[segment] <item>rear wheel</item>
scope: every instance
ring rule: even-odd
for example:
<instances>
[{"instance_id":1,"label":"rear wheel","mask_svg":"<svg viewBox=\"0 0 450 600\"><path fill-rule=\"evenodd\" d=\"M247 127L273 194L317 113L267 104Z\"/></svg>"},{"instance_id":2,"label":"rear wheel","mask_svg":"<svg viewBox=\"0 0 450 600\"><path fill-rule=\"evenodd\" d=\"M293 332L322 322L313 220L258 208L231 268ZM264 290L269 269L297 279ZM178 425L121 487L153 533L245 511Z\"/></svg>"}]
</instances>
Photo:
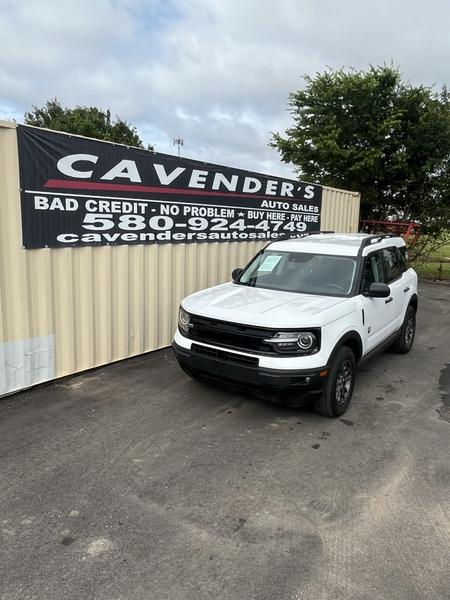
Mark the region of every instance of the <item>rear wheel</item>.
<instances>
[{"instance_id":1,"label":"rear wheel","mask_svg":"<svg viewBox=\"0 0 450 600\"><path fill-rule=\"evenodd\" d=\"M409 306L406 312L404 321L401 328L399 338L391 348L396 352L402 354L408 353L411 349L413 345L415 336L416 326L416 312L413 306Z\"/></svg>"},{"instance_id":2,"label":"rear wheel","mask_svg":"<svg viewBox=\"0 0 450 600\"><path fill-rule=\"evenodd\" d=\"M332 366L322 395L315 400L315 410L322 415L334 418L338 417L346 411L350 403L353 392L356 372L356 361L355 356L352 350L344 345L339 351Z\"/></svg>"}]
</instances>

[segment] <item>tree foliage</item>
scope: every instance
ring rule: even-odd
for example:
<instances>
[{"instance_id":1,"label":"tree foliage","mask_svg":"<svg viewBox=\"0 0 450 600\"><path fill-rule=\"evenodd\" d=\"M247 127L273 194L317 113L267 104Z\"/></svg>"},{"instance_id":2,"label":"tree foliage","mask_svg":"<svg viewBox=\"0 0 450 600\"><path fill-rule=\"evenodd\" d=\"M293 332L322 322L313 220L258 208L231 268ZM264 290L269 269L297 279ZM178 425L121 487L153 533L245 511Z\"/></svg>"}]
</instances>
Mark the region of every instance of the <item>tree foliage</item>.
<instances>
[{"instance_id":1,"label":"tree foliage","mask_svg":"<svg viewBox=\"0 0 450 600\"><path fill-rule=\"evenodd\" d=\"M143 144L135 128L119 118L113 121L109 109L105 112L95 107L86 107L78 106L74 108L64 108L56 98L48 101L42 108L34 106L31 112L25 113L25 124L56 130L112 142L143 148Z\"/></svg>"},{"instance_id":2,"label":"tree foliage","mask_svg":"<svg viewBox=\"0 0 450 600\"><path fill-rule=\"evenodd\" d=\"M448 227L450 214L450 100L446 88L440 94L425 86L413 86L403 82L400 72L392 66L372 67L367 71L328 70L313 77L305 76L306 87L289 95L289 105L294 123L286 132L286 136L275 133L270 144L280 152L283 161L294 164L300 178L326 185L362 192L362 215L367 218L384 219L389 217L420 221L428 231L437 232Z\"/></svg>"}]
</instances>

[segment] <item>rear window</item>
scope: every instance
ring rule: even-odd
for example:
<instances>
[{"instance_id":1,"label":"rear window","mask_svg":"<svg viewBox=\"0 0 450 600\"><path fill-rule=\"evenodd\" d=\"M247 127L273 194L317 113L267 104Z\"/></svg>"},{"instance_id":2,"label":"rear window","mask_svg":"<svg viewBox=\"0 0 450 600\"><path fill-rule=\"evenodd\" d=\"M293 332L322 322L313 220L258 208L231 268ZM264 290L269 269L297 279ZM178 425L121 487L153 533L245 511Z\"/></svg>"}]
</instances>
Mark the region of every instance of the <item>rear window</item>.
<instances>
[{"instance_id":1,"label":"rear window","mask_svg":"<svg viewBox=\"0 0 450 600\"><path fill-rule=\"evenodd\" d=\"M406 248L406 246L404 246L397 248L400 254L400 260L402 267L402 271L404 271L408 270L409 266L409 259L408 254Z\"/></svg>"},{"instance_id":2,"label":"rear window","mask_svg":"<svg viewBox=\"0 0 450 600\"><path fill-rule=\"evenodd\" d=\"M403 264L399 249L395 247L387 248L382 250L386 268L387 283L389 283L400 277L405 269Z\"/></svg>"}]
</instances>

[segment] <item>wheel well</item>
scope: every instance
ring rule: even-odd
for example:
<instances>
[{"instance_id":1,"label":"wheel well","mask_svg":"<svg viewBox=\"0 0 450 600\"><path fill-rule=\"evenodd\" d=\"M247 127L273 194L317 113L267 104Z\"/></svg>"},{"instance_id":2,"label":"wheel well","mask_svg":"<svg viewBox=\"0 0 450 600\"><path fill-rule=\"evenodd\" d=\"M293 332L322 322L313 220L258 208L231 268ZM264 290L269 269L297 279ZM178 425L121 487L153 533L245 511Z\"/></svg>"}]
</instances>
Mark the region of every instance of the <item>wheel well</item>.
<instances>
[{"instance_id":1,"label":"wheel well","mask_svg":"<svg viewBox=\"0 0 450 600\"><path fill-rule=\"evenodd\" d=\"M358 364L362 356L362 343L361 339L359 335L356 331L352 331L347 333L339 340L334 349L332 353L330 363L334 358L334 357L341 347L345 346L350 348L354 354L356 360Z\"/></svg>"},{"instance_id":2,"label":"wheel well","mask_svg":"<svg viewBox=\"0 0 450 600\"><path fill-rule=\"evenodd\" d=\"M418 298L415 294L411 299L409 303L409 306L411 306L414 308L415 312L417 312L418 306Z\"/></svg>"},{"instance_id":3,"label":"wheel well","mask_svg":"<svg viewBox=\"0 0 450 600\"><path fill-rule=\"evenodd\" d=\"M352 337L345 340L345 341L342 345L342 346L346 346L350 348L353 352L355 356L355 358L358 363L361 358L362 354L361 342L357 339L358 338Z\"/></svg>"}]
</instances>

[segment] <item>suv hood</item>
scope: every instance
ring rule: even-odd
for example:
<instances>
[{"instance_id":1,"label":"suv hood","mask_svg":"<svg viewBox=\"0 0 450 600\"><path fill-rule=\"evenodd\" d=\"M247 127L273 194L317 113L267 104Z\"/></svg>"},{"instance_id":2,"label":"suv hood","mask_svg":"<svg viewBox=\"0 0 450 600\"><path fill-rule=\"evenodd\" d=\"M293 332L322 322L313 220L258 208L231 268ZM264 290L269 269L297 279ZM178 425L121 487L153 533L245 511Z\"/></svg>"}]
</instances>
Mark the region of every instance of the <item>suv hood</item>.
<instances>
[{"instance_id":1,"label":"suv hood","mask_svg":"<svg viewBox=\"0 0 450 600\"><path fill-rule=\"evenodd\" d=\"M337 319L351 312L353 303L351 298L313 295L250 287L227 283L195 293L182 301L182 306L186 311L197 315L231 322L273 328L288 328L320 326Z\"/></svg>"}]
</instances>

